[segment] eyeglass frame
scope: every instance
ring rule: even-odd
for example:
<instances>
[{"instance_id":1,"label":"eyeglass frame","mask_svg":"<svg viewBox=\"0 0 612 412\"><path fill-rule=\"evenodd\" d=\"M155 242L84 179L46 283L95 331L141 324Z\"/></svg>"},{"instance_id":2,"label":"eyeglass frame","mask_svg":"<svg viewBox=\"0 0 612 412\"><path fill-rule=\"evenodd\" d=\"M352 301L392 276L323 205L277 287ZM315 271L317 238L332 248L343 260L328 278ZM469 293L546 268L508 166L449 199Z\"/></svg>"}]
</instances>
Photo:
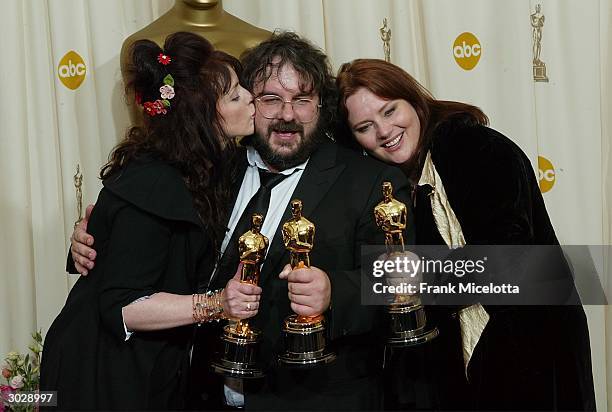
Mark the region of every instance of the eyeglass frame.
<instances>
[{"instance_id":1,"label":"eyeglass frame","mask_svg":"<svg viewBox=\"0 0 612 412\"><path fill-rule=\"evenodd\" d=\"M269 119L275 119L278 115L282 113L286 104L290 104L293 111L295 112L294 103L300 100L307 100L312 103L315 99L303 98L298 98L296 101L292 100L285 100L281 97L275 94L264 94L257 96L254 100L261 103L261 97L272 96L277 97L282 103L280 110L273 117L269 117L261 113L264 118ZM304 121L300 120L301 123L308 123L313 122L317 114L323 106L321 102L319 97L319 103L315 103L315 111L312 119L308 121Z\"/></svg>"}]
</instances>

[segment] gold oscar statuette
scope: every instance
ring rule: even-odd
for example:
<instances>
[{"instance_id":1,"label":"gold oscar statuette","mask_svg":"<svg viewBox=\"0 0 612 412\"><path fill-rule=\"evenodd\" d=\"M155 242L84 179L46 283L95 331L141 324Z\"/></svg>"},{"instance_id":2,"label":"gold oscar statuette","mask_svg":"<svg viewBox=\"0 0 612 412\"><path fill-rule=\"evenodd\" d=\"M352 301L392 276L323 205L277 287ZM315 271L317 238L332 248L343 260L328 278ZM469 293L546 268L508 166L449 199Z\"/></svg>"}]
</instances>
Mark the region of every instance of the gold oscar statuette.
<instances>
[{"instance_id":1,"label":"gold oscar statuette","mask_svg":"<svg viewBox=\"0 0 612 412\"><path fill-rule=\"evenodd\" d=\"M388 255L394 252L405 252L403 234L406 227L407 217L407 209L405 204L393 198L393 188L391 182L384 182L382 186L383 200L375 207L374 211L375 221L378 227L382 229L385 235L385 243Z\"/></svg>"},{"instance_id":2,"label":"gold oscar statuette","mask_svg":"<svg viewBox=\"0 0 612 412\"><path fill-rule=\"evenodd\" d=\"M282 329L284 340L285 352L277 358L282 365L294 367L308 367L331 362L336 358L335 353L326 350L325 325L325 320L322 314L310 317L293 314L285 319ZM293 199L291 203L292 218L283 224L282 229L283 240L286 248L290 254L290 264L293 269L311 267L310 254L314 245L315 225L302 215L302 200Z\"/></svg>"},{"instance_id":3,"label":"gold oscar statuette","mask_svg":"<svg viewBox=\"0 0 612 412\"><path fill-rule=\"evenodd\" d=\"M419 297L415 295L396 294L393 301L387 308L389 319L389 335L387 339L387 344L393 346L413 346L427 342L437 337L439 332L436 327L428 328L425 310ZM374 208L374 215L376 224L385 233L386 259L391 259L398 255L402 255L406 253L403 234L407 223L407 206L393 197L393 187L391 182L383 182L382 187L383 200ZM415 258L419 257L411 254Z\"/></svg>"},{"instance_id":4,"label":"gold oscar statuette","mask_svg":"<svg viewBox=\"0 0 612 412\"><path fill-rule=\"evenodd\" d=\"M257 357L258 351L258 344L261 339L261 333L249 325L248 320L231 320L229 324L225 326L221 338L224 348L223 353L219 359L213 362L212 366L215 372L226 376L238 378L258 378L264 376L263 370L259 365ZM260 274L260 267L265 257L269 242L268 238L260 233L263 222L263 216L259 214L252 214L252 228L238 239L238 246L240 261L242 263L241 282L258 285Z\"/></svg>"},{"instance_id":5,"label":"gold oscar statuette","mask_svg":"<svg viewBox=\"0 0 612 412\"><path fill-rule=\"evenodd\" d=\"M383 43L384 58L386 62L391 62L390 53L391 30L388 26L387 18L384 18L382 27L378 30L380 31L380 36Z\"/></svg>"},{"instance_id":6,"label":"gold oscar statuette","mask_svg":"<svg viewBox=\"0 0 612 412\"><path fill-rule=\"evenodd\" d=\"M545 22L545 17L541 12L541 5L537 3L535 12L530 15L530 19L532 28L533 44L533 77L535 82L548 82L547 71L546 64L540 59L542 46L543 27Z\"/></svg>"},{"instance_id":7,"label":"gold oscar statuette","mask_svg":"<svg viewBox=\"0 0 612 412\"><path fill-rule=\"evenodd\" d=\"M77 219L75 223L75 227L79 222L80 223L83 218L83 213L82 190L83 175L80 171L80 166L81 165L77 164L76 171L75 175L73 177L75 190L76 194L77 212Z\"/></svg>"}]
</instances>

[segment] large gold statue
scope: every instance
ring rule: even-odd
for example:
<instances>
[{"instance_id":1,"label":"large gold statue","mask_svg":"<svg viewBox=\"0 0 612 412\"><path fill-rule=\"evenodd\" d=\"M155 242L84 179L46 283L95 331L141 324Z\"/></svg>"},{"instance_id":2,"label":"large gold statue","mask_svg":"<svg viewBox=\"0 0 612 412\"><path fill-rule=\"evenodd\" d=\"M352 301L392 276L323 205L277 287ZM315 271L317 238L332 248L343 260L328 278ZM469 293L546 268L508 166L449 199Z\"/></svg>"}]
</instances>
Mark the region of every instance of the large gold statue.
<instances>
[{"instance_id":1,"label":"large gold statue","mask_svg":"<svg viewBox=\"0 0 612 412\"><path fill-rule=\"evenodd\" d=\"M291 200L291 206L292 218L285 223L282 228L283 239L286 249L290 251L290 264L292 268L305 267L310 267L310 258L309 254L313 247L315 232L315 225L306 218L302 216L302 202L299 200Z\"/></svg>"},{"instance_id":2,"label":"large gold statue","mask_svg":"<svg viewBox=\"0 0 612 412\"><path fill-rule=\"evenodd\" d=\"M151 40L162 46L167 36L172 33L180 31L192 32L203 36L216 48L238 57L247 49L253 47L269 37L271 33L250 24L230 14L223 10L222 0L176 0L173 8L144 28L128 37L123 44L120 59L122 73L126 73L129 61L130 46L137 40L146 39ZM137 108L130 96L130 117L133 123L139 123L142 118L142 111Z\"/></svg>"},{"instance_id":3,"label":"large gold statue","mask_svg":"<svg viewBox=\"0 0 612 412\"><path fill-rule=\"evenodd\" d=\"M406 228L407 220L407 209L405 204L393 198L393 188L391 182L384 182L382 186L383 200L375 207L374 211L375 219L377 226L383 230L385 235L385 243L387 247L387 252L391 253L395 251L404 252L404 246L403 232Z\"/></svg>"}]
</instances>

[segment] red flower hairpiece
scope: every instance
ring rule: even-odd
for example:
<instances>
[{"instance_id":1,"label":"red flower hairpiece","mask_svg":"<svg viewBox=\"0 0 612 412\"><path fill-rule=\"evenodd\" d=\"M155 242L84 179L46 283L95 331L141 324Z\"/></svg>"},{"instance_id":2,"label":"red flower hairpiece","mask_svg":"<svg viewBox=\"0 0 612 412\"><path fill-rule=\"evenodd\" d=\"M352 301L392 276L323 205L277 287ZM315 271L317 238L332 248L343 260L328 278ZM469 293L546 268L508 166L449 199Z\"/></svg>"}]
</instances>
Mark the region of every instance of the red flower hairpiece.
<instances>
[{"instance_id":1,"label":"red flower hairpiece","mask_svg":"<svg viewBox=\"0 0 612 412\"><path fill-rule=\"evenodd\" d=\"M172 59L167 55L163 53L160 53L157 57L157 61L161 64L165 66L166 66L171 63Z\"/></svg>"},{"instance_id":2,"label":"red flower hairpiece","mask_svg":"<svg viewBox=\"0 0 612 412\"><path fill-rule=\"evenodd\" d=\"M149 101L142 103L145 113L152 117L158 115L165 115L171 106L170 101L175 97L174 82L172 75L168 74L163 78L163 85L159 88L160 98L154 101ZM137 93L136 98L137 102L143 98Z\"/></svg>"}]
</instances>

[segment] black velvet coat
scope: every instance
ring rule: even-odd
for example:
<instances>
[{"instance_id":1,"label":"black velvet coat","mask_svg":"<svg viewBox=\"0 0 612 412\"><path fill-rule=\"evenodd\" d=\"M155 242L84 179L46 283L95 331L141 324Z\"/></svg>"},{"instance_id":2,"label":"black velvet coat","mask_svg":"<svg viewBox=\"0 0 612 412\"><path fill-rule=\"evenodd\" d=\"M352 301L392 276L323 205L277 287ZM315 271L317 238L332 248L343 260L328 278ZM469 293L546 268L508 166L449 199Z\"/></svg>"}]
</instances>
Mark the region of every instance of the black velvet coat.
<instances>
[{"instance_id":1,"label":"black velvet coat","mask_svg":"<svg viewBox=\"0 0 612 412\"><path fill-rule=\"evenodd\" d=\"M190 294L197 290L198 273L209 274L212 266L211 246L200 225L191 196L178 172L162 162L149 159L132 162L119 173L105 180L87 229L95 237L96 266L87 277L80 277L68 296L67 302L47 333L44 345L41 373L41 390L58 390L58 410L107 410L180 409L184 401L190 347L194 328L189 326L154 332L136 332L126 342L121 309L138 298L160 292Z\"/></svg>"},{"instance_id":2,"label":"black velvet coat","mask_svg":"<svg viewBox=\"0 0 612 412\"><path fill-rule=\"evenodd\" d=\"M475 349L468 368L469 383L465 377L459 323L455 311L431 308L432 316L438 318L440 336L429 345L413 350L404 350L394 355L387 373L389 379L388 406L399 408L462 410L595 410L589 338L585 314L579 303L571 306L485 306L490 319ZM558 241L548 215L530 162L518 146L497 131L481 126L467 126L457 122L447 122L438 128L430 148L433 163L443 183L449 201L461 225L467 244L512 245L557 245ZM444 244L434 221L428 194L432 188L426 185L416 188L415 201L417 244Z\"/></svg>"}]
</instances>

